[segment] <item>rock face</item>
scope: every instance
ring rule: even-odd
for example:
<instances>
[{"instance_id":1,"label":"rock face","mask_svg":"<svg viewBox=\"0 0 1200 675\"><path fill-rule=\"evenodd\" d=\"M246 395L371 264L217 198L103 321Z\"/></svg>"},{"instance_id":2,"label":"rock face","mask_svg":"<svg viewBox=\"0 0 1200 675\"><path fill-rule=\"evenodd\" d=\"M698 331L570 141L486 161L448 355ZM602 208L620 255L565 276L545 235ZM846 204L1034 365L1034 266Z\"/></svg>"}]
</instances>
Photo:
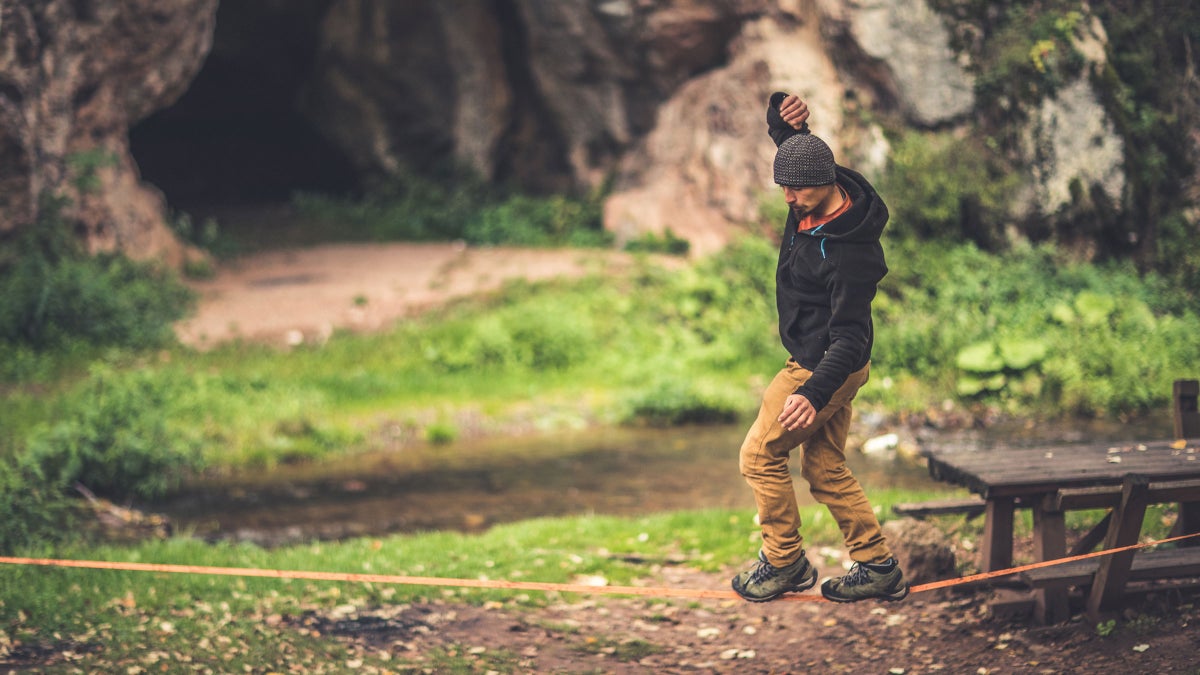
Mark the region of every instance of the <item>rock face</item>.
<instances>
[{"instance_id":1,"label":"rock face","mask_svg":"<svg viewBox=\"0 0 1200 675\"><path fill-rule=\"evenodd\" d=\"M424 169L452 159L470 166L486 179L512 180L528 188L558 190L597 185L631 144L650 128L661 100L678 84L724 60L727 44L743 20L767 3L741 0L652 3L612 0L607 2L527 0L395 3L388 0L340 0L325 16L313 84L305 105L306 113L366 172L398 173L404 165Z\"/></svg>"},{"instance_id":2,"label":"rock face","mask_svg":"<svg viewBox=\"0 0 1200 675\"><path fill-rule=\"evenodd\" d=\"M810 101L813 130L830 142L838 159L877 180L887 164L888 144L874 117L898 126L965 129L975 108L972 79L950 45L951 31L925 0L305 0L239 0L241 9L268 29L240 36L236 21L215 28L216 0L0 0L0 236L37 218L39 194L59 194L73 201L66 214L93 251L114 249L177 263L186 252L164 224L165 200L142 180L127 148L130 126L179 98L200 68L217 31L221 69L206 70L200 87L223 102L224 117L193 109L173 132L187 137L196 119L227 128L238 119L217 73L238 77L237 59L260 62L262 53L304 54L253 72L283 71L295 87L268 95L286 111L352 164L350 180L429 172L453 165L472 167L482 178L534 191L611 189L604 222L621 240L670 229L703 254L717 249L759 217L764 203L778 198L769 170L774 149L764 132L764 105L772 90L796 92ZM1098 184L1115 203L1124 189L1120 144L1084 76L1029 112L1024 158L1033 179L1017 218L1054 214L1080 190ZM1105 58L1103 28L1094 19L1076 47L1095 64ZM235 47L272 37L287 47L271 51ZM235 139L213 166L236 166L239 150ZM303 26L282 32L270 17ZM188 176L192 185L204 186L209 175Z\"/></svg>"},{"instance_id":3,"label":"rock face","mask_svg":"<svg viewBox=\"0 0 1200 675\"><path fill-rule=\"evenodd\" d=\"M900 100L915 120L928 125L960 116L972 107L971 84L947 46L946 32L925 5L915 16L907 3L848 4L794 0L549 1L531 0L396 3L385 0L341 0L326 15L314 84L305 110L366 173L395 173L410 165L422 169L450 159L467 165L487 179L511 181L535 190L592 189L613 177L615 190L606 209L606 226L623 239L668 229L690 240L700 254L718 248L743 224L756 219L762 201L775 191L768 174L773 149L763 131L765 100L774 89L797 91L810 100L819 131L836 147L848 140L859 163L879 166L886 147L877 129L844 129L841 116L847 96ZM841 42L893 43L890 50L855 48L835 64L826 32ZM851 95L849 88L858 81L866 84Z\"/></svg>"},{"instance_id":4,"label":"rock face","mask_svg":"<svg viewBox=\"0 0 1200 675\"><path fill-rule=\"evenodd\" d=\"M876 86L891 90L910 122L918 126L934 126L961 118L972 111L974 104L974 79L962 68L950 46L950 35L939 15L923 0L851 0L845 3L825 2L827 12L844 34L842 42L857 47L885 70L876 77Z\"/></svg>"},{"instance_id":5,"label":"rock face","mask_svg":"<svg viewBox=\"0 0 1200 675\"><path fill-rule=\"evenodd\" d=\"M177 265L185 251L164 223L164 200L158 192L142 183L128 149L128 127L182 95L210 47L217 0L48 0L40 2L5 0L0 5L0 206L0 234L36 220L40 195L60 195L72 200L64 212L92 251L120 249L138 257L159 257Z\"/></svg>"},{"instance_id":6,"label":"rock face","mask_svg":"<svg viewBox=\"0 0 1200 675\"><path fill-rule=\"evenodd\" d=\"M1112 204L1120 204L1126 181L1124 170L1124 142L1118 134L1090 82L1089 74L1101 74L1106 64L1107 37L1100 21L1093 16L1075 40L1074 46L1086 61L1087 66L1081 75L1041 102L1022 131L1022 150L1033 177L1030 199L1021 215L1052 214L1072 205L1077 196L1087 200L1090 186L1097 186Z\"/></svg>"},{"instance_id":7,"label":"rock face","mask_svg":"<svg viewBox=\"0 0 1200 675\"><path fill-rule=\"evenodd\" d=\"M1088 82L1080 78L1063 88L1055 97L1044 100L1026 129L1024 148L1032 169L1035 189L1034 201L1043 213L1053 213L1073 202L1071 184L1098 185L1113 204L1120 203L1125 184L1123 140L1114 131L1106 113Z\"/></svg>"}]
</instances>

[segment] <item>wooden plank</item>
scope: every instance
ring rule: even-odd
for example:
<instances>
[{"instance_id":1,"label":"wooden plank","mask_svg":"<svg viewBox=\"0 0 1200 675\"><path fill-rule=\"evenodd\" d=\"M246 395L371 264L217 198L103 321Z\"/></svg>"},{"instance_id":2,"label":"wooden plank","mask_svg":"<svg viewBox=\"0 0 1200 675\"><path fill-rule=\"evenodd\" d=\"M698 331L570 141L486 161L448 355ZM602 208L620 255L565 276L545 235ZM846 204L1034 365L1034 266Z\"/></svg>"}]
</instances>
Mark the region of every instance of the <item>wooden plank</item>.
<instances>
[{"instance_id":1,"label":"wooden plank","mask_svg":"<svg viewBox=\"0 0 1200 675\"><path fill-rule=\"evenodd\" d=\"M1013 549L1013 519L1015 503L1013 499L992 499L987 501L982 553L985 571L1005 569L1011 566Z\"/></svg>"},{"instance_id":2,"label":"wooden plank","mask_svg":"<svg viewBox=\"0 0 1200 675\"><path fill-rule=\"evenodd\" d=\"M1034 545L1034 556L1037 561L1053 560L1065 557L1065 522L1064 513L1060 510L1046 510L1039 504L1033 509ZM1035 592L1034 616L1037 621L1045 625L1065 622L1069 617L1069 609L1066 584L1048 584Z\"/></svg>"},{"instance_id":3,"label":"wooden plank","mask_svg":"<svg viewBox=\"0 0 1200 675\"><path fill-rule=\"evenodd\" d=\"M1145 581L1170 578L1200 577L1200 548L1179 548L1150 551L1140 551L1134 556L1129 575L1130 581ZM1097 559L1080 560L1051 567L1029 570L1018 575L1021 580L1035 588L1048 583L1060 583L1068 585L1083 586L1090 585L1100 564Z\"/></svg>"},{"instance_id":4,"label":"wooden plank","mask_svg":"<svg viewBox=\"0 0 1200 675\"><path fill-rule=\"evenodd\" d=\"M1125 477L1121 504L1115 509L1104 543L1105 550L1135 544L1139 536L1147 505L1147 493L1149 481L1145 476L1134 474ZM1086 605L1088 618L1097 621L1101 611L1114 605L1123 595L1135 551L1122 551L1105 557L1101 559Z\"/></svg>"},{"instance_id":5,"label":"wooden plank","mask_svg":"<svg viewBox=\"0 0 1200 675\"><path fill-rule=\"evenodd\" d=\"M963 498L938 500L914 503L903 503L893 505L893 510L896 514L920 518L935 515L965 514L970 518L985 512L986 504L981 498L972 496Z\"/></svg>"},{"instance_id":6,"label":"wooden plank","mask_svg":"<svg viewBox=\"0 0 1200 675\"><path fill-rule=\"evenodd\" d=\"M1113 511L1110 510L1101 520L1086 533L1081 538L1072 548L1069 553L1070 557L1090 552L1098 546L1104 539L1113 516Z\"/></svg>"},{"instance_id":7,"label":"wooden plank","mask_svg":"<svg viewBox=\"0 0 1200 675\"><path fill-rule=\"evenodd\" d=\"M973 491L986 497L1031 495L1058 489L1120 484L1124 475L1131 473L1143 474L1156 481L1200 479L1200 447L1172 448L1168 440L1142 444L1071 446L1048 448L1021 448L994 452L934 450L926 451L931 475L936 479L964 485ZM1109 462L1110 456L1120 458L1120 463ZM1110 447L1122 450L1115 453L1108 452Z\"/></svg>"},{"instance_id":8,"label":"wooden plank","mask_svg":"<svg viewBox=\"0 0 1200 675\"><path fill-rule=\"evenodd\" d=\"M1093 486L1095 487L1066 489L1059 490L1054 497L1053 504L1059 510L1069 510L1114 507L1121 501L1122 489L1117 486ZM1146 496L1150 503L1185 502L1200 501L1200 480L1187 480L1149 483Z\"/></svg>"}]
</instances>

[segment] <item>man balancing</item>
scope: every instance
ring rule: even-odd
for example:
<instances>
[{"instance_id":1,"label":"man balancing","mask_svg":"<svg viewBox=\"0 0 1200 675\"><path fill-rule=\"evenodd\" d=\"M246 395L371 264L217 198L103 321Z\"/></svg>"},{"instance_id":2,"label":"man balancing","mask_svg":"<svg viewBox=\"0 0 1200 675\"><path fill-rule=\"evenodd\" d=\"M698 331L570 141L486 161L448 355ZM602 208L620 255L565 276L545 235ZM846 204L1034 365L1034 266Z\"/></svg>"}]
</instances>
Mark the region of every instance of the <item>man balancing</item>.
<instances>
[{"instance_id":1,"label":"man balancing","mask_svg":"<svg viewBox=\"0 0 1200 675\"><path fill-rule=\"evenodd\" d=\"M808 131L808 106L795 95L772 94L767 111L768 133L777 146L772 172L789 208L776 271L776 295L781 340L791 357L763 393L761 408L740 449L740 469L754 493L763 536L757 564L732 579L733 589L746 600L761 602L814 587L818 574L805 555L799 512L789 468L790 453L799 446L800 471L815 499L826 506L840 527L853 564L848 574L825 581L821 587L822 596L837 603L869 599L902 600L910 589L883 536L880 525L863 490L846 465L844 451L852 414L851 401L867 380L873 339L871 305L879 282L888 272L879 238L889 215L886 205L861 174L836 164L828 144Z\"/></svg>"}]
</instances>

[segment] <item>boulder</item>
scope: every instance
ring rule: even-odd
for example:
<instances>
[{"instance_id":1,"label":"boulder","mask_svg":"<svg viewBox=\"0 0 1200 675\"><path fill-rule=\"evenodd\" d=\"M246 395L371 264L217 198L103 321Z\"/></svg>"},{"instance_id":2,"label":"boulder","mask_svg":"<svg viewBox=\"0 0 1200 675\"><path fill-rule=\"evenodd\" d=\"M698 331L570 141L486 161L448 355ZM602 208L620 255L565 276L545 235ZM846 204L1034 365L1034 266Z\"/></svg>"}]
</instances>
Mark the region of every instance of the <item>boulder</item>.
<instances>
[{"instance_id":1,"label":"boulder","mask_svg":"<svg viewBox=\"0 0 1200 675\"><path fill-rule=\"evenodd\" d=\"M907 580L914 585L950 578L957 574L955 554L946 534L933 524L911 518L901 518L886 522L883 526L883 531L894 556L899 560Z\"/></svg>"}]
</instances>

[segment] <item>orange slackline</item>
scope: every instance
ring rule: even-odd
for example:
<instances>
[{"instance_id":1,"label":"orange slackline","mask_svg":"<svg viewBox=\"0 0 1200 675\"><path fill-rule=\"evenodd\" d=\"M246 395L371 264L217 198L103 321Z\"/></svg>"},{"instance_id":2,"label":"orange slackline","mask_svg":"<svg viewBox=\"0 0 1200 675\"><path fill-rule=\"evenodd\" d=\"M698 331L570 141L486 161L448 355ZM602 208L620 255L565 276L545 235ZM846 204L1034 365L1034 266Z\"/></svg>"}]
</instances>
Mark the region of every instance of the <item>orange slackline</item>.
<instances>
[{"instance_id":1,"label":"orange slackline","mask_svg":"<svg viewBox=\"0 0 1200 675\"><path fill-rule=\"evenodd\" d=\"M431 586L438 586L576 593L705 599L741 599L734 591L656 587L613 586L478 579L462 579L373 574L199 566L127 562L9 557L0 557L0 564L165 573L170 574L200 574L230 576ZM910 592L922 592L1011 575L1019 572L1173 542L1200 536L1196 533L1160 540L1110 549L1074 556L913 586ZM793 594L784 596L779 600L827 602L822 596L811 594Z\"/></svg>"}]
</instances>

